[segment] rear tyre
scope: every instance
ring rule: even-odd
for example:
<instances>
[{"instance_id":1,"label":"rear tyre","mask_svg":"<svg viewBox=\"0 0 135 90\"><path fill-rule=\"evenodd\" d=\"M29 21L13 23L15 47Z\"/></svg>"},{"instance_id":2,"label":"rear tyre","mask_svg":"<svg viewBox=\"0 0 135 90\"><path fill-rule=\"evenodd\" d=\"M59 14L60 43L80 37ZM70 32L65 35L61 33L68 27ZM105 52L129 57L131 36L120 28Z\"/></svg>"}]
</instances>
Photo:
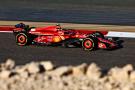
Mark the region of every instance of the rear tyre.
<instances>
[{"instance_id":1,"label":"rear tyre","mask_svg":"<svg viewBox=\"0 0 135 90\"><path fill-rule=\"evenodd\" d=\"M28 44L28 36L24 33L18 33L15 38L16 38L16 41L17 45L22 46L24 46Z\"/></svg>"},{"instance_id":2,"label":"rear tyre","mask_svg":"<svg viewBox=\"0 0 135 90\"><path fill-rule=\"evenodd\" d=\"M92 38L87 38L83 40L82 43L82 48L85 50L91 51L97 49L97 43L96 39Z\"/></svg>"}]
</instances>

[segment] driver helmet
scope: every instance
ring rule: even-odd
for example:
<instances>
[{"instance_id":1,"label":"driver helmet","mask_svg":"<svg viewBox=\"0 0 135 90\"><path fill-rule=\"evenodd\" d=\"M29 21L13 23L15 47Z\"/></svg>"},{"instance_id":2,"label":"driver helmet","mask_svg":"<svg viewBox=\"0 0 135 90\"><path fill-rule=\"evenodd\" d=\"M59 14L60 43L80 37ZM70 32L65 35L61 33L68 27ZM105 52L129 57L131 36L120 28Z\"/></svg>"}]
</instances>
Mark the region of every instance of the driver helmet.
<instances>
[{"instance_id":1,"label":"driver helmet","mask_svg":"<svg viewBox=\"0 0 135 90\"><path fill-rule=\"evenodd\" d=\"M23 23L18 23L20 24L16 24L15 27L18 28L24 28L25 26L25 24Z\"/></svg>"}]
</instances>

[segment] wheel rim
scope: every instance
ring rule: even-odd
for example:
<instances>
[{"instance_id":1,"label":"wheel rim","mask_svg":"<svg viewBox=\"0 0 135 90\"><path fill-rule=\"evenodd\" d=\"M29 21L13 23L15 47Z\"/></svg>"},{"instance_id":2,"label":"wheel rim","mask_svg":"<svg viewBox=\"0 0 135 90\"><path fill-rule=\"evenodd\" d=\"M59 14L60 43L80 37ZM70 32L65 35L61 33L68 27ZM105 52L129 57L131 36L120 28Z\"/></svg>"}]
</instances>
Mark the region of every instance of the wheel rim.
<instances>
[{"instance_id":1,"label":"wheel rim","mask_svg":"<svg viewBox=\"0 0 135 90\"><path fill-rule=\"evenodd\" d=\"M17 44L20 45L26 45L27 41L27 36L23 34L19 34L21 35L17 35L16 39L17 37Z\"/></svg>"},{"instance_id":2,"label":"wheel rim","mask_svg":"<svg viewBox=\"0 0 135 90\"><path fill-rule=\"evenodd\" d=\"M85 40L84 43L84 47L87 49L89 49L93 47L93 42L90 40Z\"/></svg>"},{"instance_id":3,"label":"wheel rim","mask_svg":"<svg viewBox=\"0 0 135 90\"><path fill-rule=\"evenodd\" d=\"M18 42L23 43L27 42L26 41L26 37L22 35L21 34L18 38Z\"/></svg>"}]
</instances>

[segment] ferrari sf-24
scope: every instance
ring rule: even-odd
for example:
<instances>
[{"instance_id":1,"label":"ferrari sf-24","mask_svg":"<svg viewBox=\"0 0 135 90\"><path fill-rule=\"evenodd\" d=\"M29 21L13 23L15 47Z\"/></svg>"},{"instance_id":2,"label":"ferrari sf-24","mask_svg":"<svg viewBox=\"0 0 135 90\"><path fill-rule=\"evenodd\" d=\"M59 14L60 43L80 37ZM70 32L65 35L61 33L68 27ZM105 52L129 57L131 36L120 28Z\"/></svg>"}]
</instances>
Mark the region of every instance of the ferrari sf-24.
<instances>
[{"instance_id":1,"label":"ferrari sf-24","mask_svg":"<svg viewBox=\"0 0 135 90\"><path fill-rule=\"evenodd\" d=\"M115 49L119 47L120 46L118 42L118 41L111 39L107 37L104 35L108 33L105 31L101 31L85 30L79 30L67 29L63 28L59 25L50 26L44 27L29 27L29 25L26 25L22 23L20 23L14 26L16 27L13 29L13 33L15 36L15 38L17 45L22 46L33 44L33 45L37 45L54 46L71 47L81 47L85 50L92 51L92 50L101 49Z\"/></svg>"}]
</instances>

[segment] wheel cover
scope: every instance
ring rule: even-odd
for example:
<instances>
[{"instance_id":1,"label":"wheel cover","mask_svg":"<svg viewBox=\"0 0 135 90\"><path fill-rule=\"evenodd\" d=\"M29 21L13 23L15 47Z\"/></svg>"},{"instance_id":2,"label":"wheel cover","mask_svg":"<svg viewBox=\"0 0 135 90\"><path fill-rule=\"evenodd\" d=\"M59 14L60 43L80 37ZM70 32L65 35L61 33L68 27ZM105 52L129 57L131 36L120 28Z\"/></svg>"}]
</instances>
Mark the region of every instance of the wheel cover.
<instances>
[{"instance_id":1,"label":"wheel cover","mask_svg":"<svg viewBox=\"0 0 135 90\"><path fill-rule=\"evenodd\" d=\"M84 47L87 49L89 49L93 47L93 42L90 40L85 40L84 43Z\"/></svg>"},{"instance_id":2,"label":"wheel cover","mask_svg":"<svg viewBox=\"0 0 135 90\"><path fill-rule=\"evenodd\" d=\"M16 37L18 45L25 45L27 42L27 36L23 34L19 34L21 35L17 35L17 37Z\"/></svg>"},{"instance_id":3,"label":"wheel cover","mask_svg":"<svg viewBox=\"0 0 135 90\"><path fill-rule=\"evenodd\" d=\"M22 35L18 37L18 42L22 43L26 42L26 37Z\"/></svg>"}]
</instances>

